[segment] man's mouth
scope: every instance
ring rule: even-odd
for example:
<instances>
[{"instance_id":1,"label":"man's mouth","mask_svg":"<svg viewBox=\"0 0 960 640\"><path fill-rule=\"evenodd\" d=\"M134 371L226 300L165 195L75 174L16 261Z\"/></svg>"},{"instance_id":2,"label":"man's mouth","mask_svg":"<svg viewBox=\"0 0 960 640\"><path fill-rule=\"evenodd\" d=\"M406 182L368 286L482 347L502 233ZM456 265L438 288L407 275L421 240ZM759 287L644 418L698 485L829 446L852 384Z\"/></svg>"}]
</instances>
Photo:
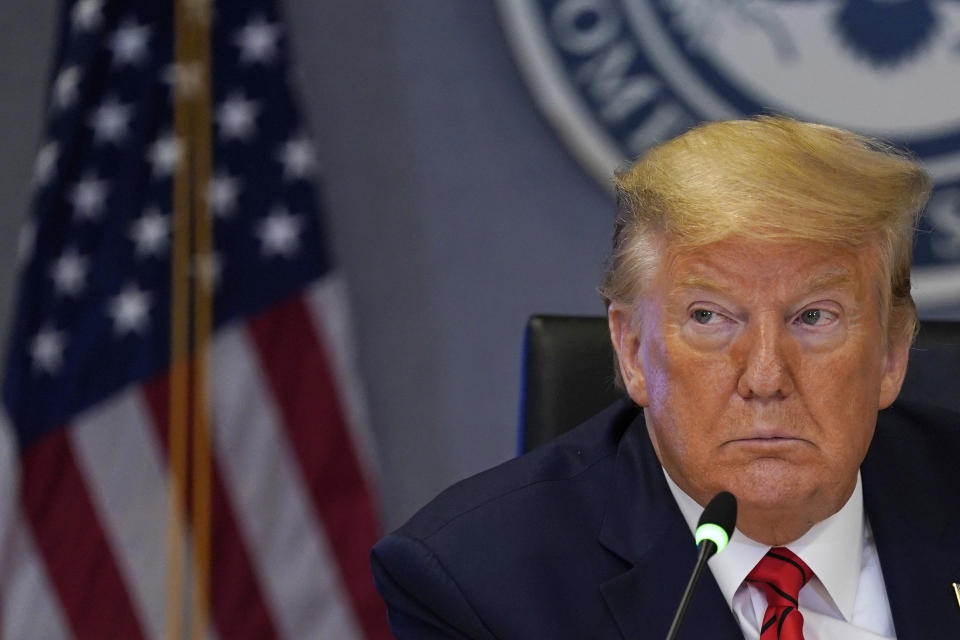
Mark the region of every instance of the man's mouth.
<instances>
[{"instance_id":1,"label":"man's mouth","mask_svg":"<svg viewBox=\"0 0 960 640\"><path fill-rule=\"evenodd\" d=\"M728 444L740 444L758 446L774 447L784 445L807 442L805 439L790 435L755 435L753 436L747 436L730 440Z\"/></svg>"}]
</instances>

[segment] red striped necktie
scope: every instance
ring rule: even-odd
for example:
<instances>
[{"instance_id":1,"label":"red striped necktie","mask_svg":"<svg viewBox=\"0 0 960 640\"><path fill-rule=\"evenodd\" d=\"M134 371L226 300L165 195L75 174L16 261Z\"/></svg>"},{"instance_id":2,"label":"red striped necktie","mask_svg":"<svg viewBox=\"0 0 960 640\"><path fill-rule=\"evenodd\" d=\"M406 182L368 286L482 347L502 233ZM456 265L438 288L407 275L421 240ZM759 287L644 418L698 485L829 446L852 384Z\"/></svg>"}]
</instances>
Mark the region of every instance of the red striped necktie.
<instances>
[{"instance_id":1,"label":"red striped necktie","mask_svg":"<svg viewBox=\"0 0 960 640\"><path fill-rule=\"evenodd\" d=\"M760 640L803 640L803 618L798 609L799 590L813 575L809 567L793 553L784 547L773 547L747 576L747 581L764 591L768 603L761 628Z\"/></svg>"}]
</instances>

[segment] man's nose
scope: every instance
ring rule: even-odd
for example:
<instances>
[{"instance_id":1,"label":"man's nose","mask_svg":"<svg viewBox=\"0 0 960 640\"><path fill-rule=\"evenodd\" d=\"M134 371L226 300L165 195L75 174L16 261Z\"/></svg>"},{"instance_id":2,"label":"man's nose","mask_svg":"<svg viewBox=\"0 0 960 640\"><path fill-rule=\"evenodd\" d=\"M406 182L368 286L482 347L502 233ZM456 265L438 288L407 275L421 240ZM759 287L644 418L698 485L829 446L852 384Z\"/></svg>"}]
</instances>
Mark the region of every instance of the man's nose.
<instances>
[{"instance_id":1,"label":"man's nose","mask_svg":"<svg viewBox=\"0 0 960 640\"><path fill-rule=\"evenodd\" d=\"M741 335L743 356L741 373L738 383L738 393L745 398L770 398L785 397L794 391L792 372L786 352L790 346L786 344L789 339L788 332L781 319L768 318L755 322L753 327Z\"/></svg>"}]
</instances>

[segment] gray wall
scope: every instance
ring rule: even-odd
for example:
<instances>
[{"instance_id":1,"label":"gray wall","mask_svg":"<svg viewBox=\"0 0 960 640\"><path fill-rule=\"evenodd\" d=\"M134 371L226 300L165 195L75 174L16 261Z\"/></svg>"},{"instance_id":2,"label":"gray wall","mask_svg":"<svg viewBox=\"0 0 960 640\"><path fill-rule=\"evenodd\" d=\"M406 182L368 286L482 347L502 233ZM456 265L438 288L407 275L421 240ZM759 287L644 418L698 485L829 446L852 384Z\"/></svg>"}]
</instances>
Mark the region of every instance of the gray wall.
<instances>
[{"instance_id":1,"label":"gray wall","mask_svg":"<svg viewBox=\"0 0 960 640\"><path fill-rule=\"evenodd\" d=\"M21 0L0 1L0 28L4 34L0 38L0 152L0 354L5 348L9 314L15 276L15 255L19 231L29 203L33 161L40 138L48 61L53 53L52 49L56 3Z\"/></svg>"},{"instance_id":2,"label":"gray wall","mask_svg":"<svg viewBox=\"0 0 960 640\"><path fill-rule=\"evenodd\" d=\"M583 173L536 110L510 56L491 2L440 0L362 0L358 2L287 1L310 120L320 143L335 249L349 279L358 338L358 351L380 452L386 522L393 526L448 483L510 457L515 452L522 332L526 317L535 311L602 313L595 289L609 237L610 198Z\"/></svg>"},{"instance_id":3,"label":"gray wall","mask_svg":"<svg viewBox=\"0 0 960 640\"><path fill-rule=\"evenodd\" d=\"M304 105L319 147L334 250L349 281L359 359L380 456L385 521L393 527L448 483L510 457L515 451L522 331L527 314L544 311L598 313L603 309L594 291L609 233L610 199L579 169L536 110L507 50L492 3L473 0L286 0L285 5L299 67ZM0 317L5 337L17 233L28 203L31 167L40 135L43 92L52 46L54 3L15 1L1 3L0 125L4 144L0 151Z\"/></svg>"}]
</instances>

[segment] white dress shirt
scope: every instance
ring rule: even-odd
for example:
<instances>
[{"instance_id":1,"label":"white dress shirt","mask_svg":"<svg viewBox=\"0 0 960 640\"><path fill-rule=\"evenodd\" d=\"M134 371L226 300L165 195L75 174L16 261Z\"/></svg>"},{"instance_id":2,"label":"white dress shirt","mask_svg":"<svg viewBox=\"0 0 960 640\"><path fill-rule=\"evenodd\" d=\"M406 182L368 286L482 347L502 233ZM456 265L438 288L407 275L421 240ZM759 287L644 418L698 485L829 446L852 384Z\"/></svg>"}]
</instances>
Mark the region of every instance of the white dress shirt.
<instances>
[{"instance_id":1,"label":"white dress shirt","mask_svg":"<svg viewBox=\"0 0 960 640\"><path fill-rule=\"evenodd\" d=\"M805 562L815 574L799 593L799 609L804 619L804 640L875 640L896 638L892 618L875 543L863 510L861 479L859 474L854 492L839 512L814 526L798 540L785 545ZM757 640L767 605L763 590L744 582L747 575L771 547L748 538L737 528L726 548L710 560L708 564L721 591L743 632L745 640ZM670 489L690 529L694 531L703 508L679 488L664 470Z\"/></svg>"}]
</instances>

